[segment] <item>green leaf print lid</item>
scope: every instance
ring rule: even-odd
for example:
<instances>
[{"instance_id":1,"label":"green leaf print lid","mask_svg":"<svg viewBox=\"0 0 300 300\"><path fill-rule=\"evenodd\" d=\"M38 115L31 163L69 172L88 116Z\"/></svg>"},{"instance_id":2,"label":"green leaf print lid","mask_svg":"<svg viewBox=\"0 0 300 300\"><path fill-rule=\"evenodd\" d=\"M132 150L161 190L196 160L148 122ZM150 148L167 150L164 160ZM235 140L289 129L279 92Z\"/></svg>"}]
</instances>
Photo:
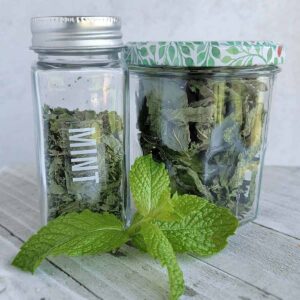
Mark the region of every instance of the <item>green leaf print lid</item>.
<instances>
[{"instance_id":1,"label":"green leaf print lid","mask_svg":"<svg viewBox=\"0 0 300 300\"><path fill-rule=\"evenodd\" d=\"M125 59L129 65L136 65L153 67L158 66L185 67L215 67L230 66L234 67L247 66L272 65L283 64L285 55L283 46L270 41L226 41L222 42L216 41L194 41L192 42L184 41L170 42L132 42L127 44L125 48Z\"/></svg>"}]
</instances>

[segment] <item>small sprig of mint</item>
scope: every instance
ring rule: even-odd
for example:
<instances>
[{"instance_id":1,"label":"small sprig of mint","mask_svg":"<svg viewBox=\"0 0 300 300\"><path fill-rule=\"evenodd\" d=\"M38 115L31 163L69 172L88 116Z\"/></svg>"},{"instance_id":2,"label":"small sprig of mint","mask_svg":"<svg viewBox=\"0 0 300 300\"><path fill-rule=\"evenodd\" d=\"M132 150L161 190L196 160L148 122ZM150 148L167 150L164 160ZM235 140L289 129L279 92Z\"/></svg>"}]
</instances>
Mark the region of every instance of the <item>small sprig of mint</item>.
<instances>
[{"instance_id":1,"label":"small sprig of mint","mask_svg":"<svg viewBox=\"0 0 300 300\"><path fill-rule=\"evenodd\" d=\"M137 211L134 216L131 225L127 228L123 222L113 215L107 213L101 214L86 210L80 213L73 212L53 220L43 227L24 244L12 263L16 267L33 273L43 260L48 256L66 255L73 256L90 255L108 252L118 249L124 244L128 242L143 251L147 252L154 258L158 260L168 269L170 290L170 299L177 300L184 292L184 281L182 272L177 262L175 253L189 253L204 256L211 255L220 251L226 246L228 237L234 233L238 225L238 221L228 209L218 207L204 199L193 195L171 195L169 176L163 164L155 162L150 154L137 159L131 169L129 177L131 192Z\"/></svg>"}]
</instances>

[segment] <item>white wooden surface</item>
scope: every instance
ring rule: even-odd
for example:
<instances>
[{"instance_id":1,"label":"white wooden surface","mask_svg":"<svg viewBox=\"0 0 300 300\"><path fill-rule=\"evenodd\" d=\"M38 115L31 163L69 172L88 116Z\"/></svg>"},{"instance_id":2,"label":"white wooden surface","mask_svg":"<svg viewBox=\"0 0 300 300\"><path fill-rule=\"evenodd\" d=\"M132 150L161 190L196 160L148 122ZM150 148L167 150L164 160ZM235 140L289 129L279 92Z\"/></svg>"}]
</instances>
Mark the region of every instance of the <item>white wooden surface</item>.
<instances>
[{"instance_id":1,"label":"white wooden surface","mask_svg":"<svg viewBox=\"0 0 300 300\"><path fill-rule=\"evenodd\" d=\"M166 273L157 262L133 248L124 246L117 255L106 254L101 256L76 258L59 257L46 260L34 275L22 272L11 266L10 263L22 243L39 228L38 193L35 177L29 169L11 169L5 168L0 171L0 300L12 299L33 300L90 299L117 300L121 299L134 300L153 300L168 299L168 285ZM259 216L255 221L240 228L235 236L230 239L229 246L221 253L208 259L201 259L185 255L178 257L184 273L186 284L186 291L182 299L225 300L254 300L258 299L269 300L287 299L294 300L300 299L300 168L269 167L265 169Z\"/></svg>"}]
</instances>

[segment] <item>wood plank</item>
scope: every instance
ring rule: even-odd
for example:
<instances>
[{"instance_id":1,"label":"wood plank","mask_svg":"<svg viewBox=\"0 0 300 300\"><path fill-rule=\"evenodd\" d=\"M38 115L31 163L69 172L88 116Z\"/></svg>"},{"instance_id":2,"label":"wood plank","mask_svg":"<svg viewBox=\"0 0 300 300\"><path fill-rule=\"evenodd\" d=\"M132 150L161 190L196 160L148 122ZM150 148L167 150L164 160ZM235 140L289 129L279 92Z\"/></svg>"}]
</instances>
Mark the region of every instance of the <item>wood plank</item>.
<instances>
[{"instance_id":1,"label":"wood plank","mask_svg":"<svg viewBox=\"0 0 300 300\"><path fill-rule=\"evenodd\" d=\"M167 295L168 286L165 273L160 266L146 255L139 253L137 250L127 247L122 250L123 255L119 257L115 257L108 254L97 257L89 257L70 259L61 257L50 260L66 272L81 282L88 288L103 299L165 299ZM180 261L187 279L187 287L186 294L182 299L224 299L224 294L229 299L250 299L255 296L255 299L280 299L274 295L269 294L251 284L239 279L235 276L211 266L205 262L200 261L188 256L181 256ZM4 197L0 199L0 218L2 223L9 228L13 228L14 232L24 239L31 235L37 225L33 218L24 217L19 211L23 207L16 203L8 205L8 209L5 209L7 201L16 202L18 198L10 193L3 193ZM11 207L18 209L12 214L10 210ZM18 180L14 180L14 184L18 190ZM30 213L36 217L34 209ZM41 269L45 268L43 263ZM7 179L10 175L6 174Z\"/></svg>"},{"instance_id":2,"label":"wood plank","mask_svg":"<svg viewBox=\"0 0 300 300\"><path fill-rule=\"evenodd\" d=\"M184 274L185 280L188 284L186 289L185 296L191 297L193 299L209 299L213 300L236 299L240 300L243 299L279 299L279 298L239 279L221 270L211 266L205 262L200 260L195 260L192 256L186 255L179 255L178 260ZM122 252L127 256L121 257L122 262L124 263L133 265L147 276L151 276L152 270L154 268L161 268L158 262L154 263L148 255L140 255L140 252L136 249L129 247L123 247ZM163 278L159 281L164 282Z\"/></svg>"},{"instance_id":3,"label":"wood plank","mask_svg":"<svg viewBox=\"0 0 300 300\"><path fill-rule=\"evenodd\" d=\"M283 299L291 300L300 299L300 245L298 240L284 235L256 224L247 224L239 229L237 234L231 238L228 247L221 253L208 259L202 259L208 264L224 271L267 292L277 296Z\"/></svg>"},{"instance_id":4,"label":"wood plank","mask_svg":"<svg viewBox=\"0 0 300 300\"><path fill-rule=\"evenodd\" d=\"M300 168L272 167L266 167L264 172L261 197L260 201L258 218L254 222L275 230L300 239L300 201L299 203L300 195Z\"/></svg>"},{"instance_id":5,"label":"wood plank","mask_svg":"<svg viewBox=\"0 0 300 300\"><path fill-rule=\"evenodd\" d=\"M11 258L16 254L21 244L21 242L14 237L7 231L0 227L0 278L1 285L0 292L0 299L22 299L26 300L37 299L47 299L50 294L53 299L79 299L100 299L95 297L78 283L73 280L63 272L57 270L54 266L47 262L45 262L43 269L37 270L35 276L18 270L10 265Z\"/></svg>"}]
</instances>

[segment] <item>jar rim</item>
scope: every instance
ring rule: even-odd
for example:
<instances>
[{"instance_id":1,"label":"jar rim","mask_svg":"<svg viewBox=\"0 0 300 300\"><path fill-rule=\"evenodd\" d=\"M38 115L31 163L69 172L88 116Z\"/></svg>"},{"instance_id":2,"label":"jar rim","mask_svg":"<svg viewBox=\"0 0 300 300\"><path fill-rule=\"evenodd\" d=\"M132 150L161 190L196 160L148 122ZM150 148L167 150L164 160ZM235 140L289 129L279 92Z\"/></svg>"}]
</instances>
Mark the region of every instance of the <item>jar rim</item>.
<instances>
[{"instance_id":1,"label":"jar rim","mask_svg":"<svg viewBox=\"0 0 300 300\"><path fill-rule=\"evenodd\" d=\"M124 52L124 57L129 65L133 65L148 66L152 67L157 66L182 67L221 67L225 66L232 67L252 66L277 65L284 63L285 55L285 50L281 44L270 41L169 41L171 42L161 41L155 42L149 41L144 42L131 42L126 44Z\"/></svg>"},{"instance_id":2,"label":"jar rim","mask_svg":"<svg viewBox=\"0 0 300 300\"><path fill-rule=\"evenodd\" d=\"M31 19L32 44L31 49L37 52L48 51L66 51L70 52L79 51L99 51L99 49L122 48L123 46L121 28L121 20L119 17L109 16L54 16L50 17L36 17Z\"/></svg>"},{"instance_id":3,"label":"jar rim","mask_svg":"<svg viewBox=\"0 0 300 300\"><path fill-rule=\"evenodd\" d=\"M280 72L281 68L275 65L257 66L233 67L181 67L159 66L142 66L133 65L129 66L130 73L145 75L151 77L163 76L170 77L187 77L189 78L194 76L198 78L203 76L204 78L211 77L233 77L237 78L242 77L272 76Z\"/></svg>"}]
</instances>

